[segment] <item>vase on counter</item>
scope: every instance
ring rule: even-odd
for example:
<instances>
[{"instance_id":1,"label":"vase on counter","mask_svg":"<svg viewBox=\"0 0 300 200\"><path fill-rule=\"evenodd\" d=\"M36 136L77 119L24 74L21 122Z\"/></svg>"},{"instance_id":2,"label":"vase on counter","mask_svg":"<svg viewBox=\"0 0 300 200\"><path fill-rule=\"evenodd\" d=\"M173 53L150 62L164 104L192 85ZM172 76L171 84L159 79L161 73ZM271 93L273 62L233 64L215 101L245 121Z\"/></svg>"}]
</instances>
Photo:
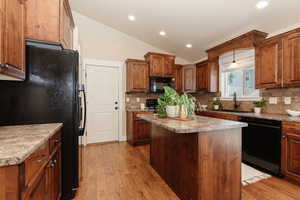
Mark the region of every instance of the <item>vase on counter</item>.
<instances>
[{"instance_id":1,"label":"vase on counter","mask_svg":"<svg viewBox=\"0 0 300 200\"><path fill-rule=\"evenodd\" d=\"M179 107L178 105L174 106L168 105L166 107L166 112L168 117L172 117L172 118L180 116L179 115Z\"/></svg>"},{"instance_id":2,"label":"vase on counter","mask_svg":"<svg viewBox=\"0 0 300 200\"><path fill-rule=\"evenodd\" d=\"M180 118L182 119L186 119L188 116L187 109L185 105L183 103L180 107Z\"/></svg>"},{"instance_id":3,"label":"vase on counter","mask_svg":"<svg viewBox=\"0 0 300 200\"><path fill-rule=\"evenodd\" d=\"M261 114L262 108L260 107L254 107L254 110L255 114Z\"/></svg>"},{"instance_id":4,"label":"vase on counter","mask_svg":"<svg viewBox=\"0 0 300 200\"><path fill-rule=\"evenodd\" d=\"M214 110L219 110L220 106L218 105L214 105Z\"/></svg>"}]
</instances>

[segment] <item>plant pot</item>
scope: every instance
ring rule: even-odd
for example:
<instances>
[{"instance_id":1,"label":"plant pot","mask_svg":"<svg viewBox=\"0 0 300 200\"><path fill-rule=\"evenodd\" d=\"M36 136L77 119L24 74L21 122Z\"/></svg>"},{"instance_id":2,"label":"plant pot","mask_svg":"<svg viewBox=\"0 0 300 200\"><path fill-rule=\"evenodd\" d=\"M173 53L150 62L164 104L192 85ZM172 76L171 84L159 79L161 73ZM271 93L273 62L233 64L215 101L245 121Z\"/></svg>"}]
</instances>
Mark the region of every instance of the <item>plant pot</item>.
<instances>
[{"instance_id":1,"label":"plant pot","mask_svg":"<svg viewBox=\"0 0 300 200\"><path fill-rule=\"evenodd\" d=\"M261 114L262 108L260 107L255 107L254 110L255 114Z\"/></svg>"},{"instance_id":2,"label":"plant pot","mask_svg":"<svg viewBox=\"0 0 300 200\"><path fill-rule=\"evenodd\" d=\"M166 112L168 117L178 117L179 115L179 106L168 106L170 105L166 106Z\"/></svg>"},{"instance_id":3,"label":"plant pot","mask_svg":"<svg viewBox=\"0 0 300 200\"><path fill-rule=\"evenodd\" d=\"M219 110L220 106L218 105L214 105L214 110Z\"/></svg>"}]
</instances>

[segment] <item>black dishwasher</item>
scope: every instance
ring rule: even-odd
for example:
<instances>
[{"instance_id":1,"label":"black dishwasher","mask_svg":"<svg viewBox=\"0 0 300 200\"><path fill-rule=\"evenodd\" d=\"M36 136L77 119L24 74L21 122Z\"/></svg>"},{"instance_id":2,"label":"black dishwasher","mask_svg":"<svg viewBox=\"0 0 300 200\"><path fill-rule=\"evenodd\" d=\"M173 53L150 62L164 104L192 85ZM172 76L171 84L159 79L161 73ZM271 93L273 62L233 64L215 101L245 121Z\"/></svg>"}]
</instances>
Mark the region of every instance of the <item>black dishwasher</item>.
<instances>
[{"instance_id":1,"label":"black dishwasher","mask_svg":"<svg viewBox=\"0 0 300 200\"><path fill-rule=\"evenodd\" d=\"M242 135L242 158L244 163L259 169L277 176L281 176L281 122L273 120L263 119L248 117L241 117L240 121L248 123L248 127L243 128Z\"/></svg>"}]
</instances>

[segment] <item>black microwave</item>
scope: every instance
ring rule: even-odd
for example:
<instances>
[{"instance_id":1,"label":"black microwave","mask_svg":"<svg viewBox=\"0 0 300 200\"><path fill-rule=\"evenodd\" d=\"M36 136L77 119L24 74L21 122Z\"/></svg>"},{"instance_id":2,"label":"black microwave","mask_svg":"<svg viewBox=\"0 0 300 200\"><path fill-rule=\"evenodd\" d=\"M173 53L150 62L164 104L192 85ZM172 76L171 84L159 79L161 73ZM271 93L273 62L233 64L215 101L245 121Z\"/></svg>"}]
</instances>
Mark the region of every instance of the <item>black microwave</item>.
<instances>
[{"instance_id":1,"label":"black microwave","mask_svg":"<svg viewBox=\"0 0 300 200\"><path fill-rule=\"evenodd\" d=\"M164 93L164 89L162 89L166 86L168 86L175 89L175 80L174 78L170 78L154 77L150 77L150 92L153 93Z\"/></svg>"}]
</instances>

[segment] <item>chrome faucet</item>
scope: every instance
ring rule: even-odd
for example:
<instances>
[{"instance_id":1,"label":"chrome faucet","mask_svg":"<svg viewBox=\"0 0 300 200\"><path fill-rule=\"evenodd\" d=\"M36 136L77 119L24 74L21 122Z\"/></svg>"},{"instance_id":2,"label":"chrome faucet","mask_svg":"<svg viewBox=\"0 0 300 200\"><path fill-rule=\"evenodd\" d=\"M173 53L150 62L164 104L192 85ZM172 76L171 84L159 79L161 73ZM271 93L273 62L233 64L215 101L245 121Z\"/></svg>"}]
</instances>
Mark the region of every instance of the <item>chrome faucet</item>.
<instances>
[{"instance_id":1,"label":"chrome faucet","mask_svg":"<svg viewBox=\"0 0 300 200\"><path fill-rule=\"evenodd\" d=\"M235 91L233 96L234 106L234 110L235 110L240 107L240 104L237 103L237 94Z\"/></svg>"}]
</instances>

